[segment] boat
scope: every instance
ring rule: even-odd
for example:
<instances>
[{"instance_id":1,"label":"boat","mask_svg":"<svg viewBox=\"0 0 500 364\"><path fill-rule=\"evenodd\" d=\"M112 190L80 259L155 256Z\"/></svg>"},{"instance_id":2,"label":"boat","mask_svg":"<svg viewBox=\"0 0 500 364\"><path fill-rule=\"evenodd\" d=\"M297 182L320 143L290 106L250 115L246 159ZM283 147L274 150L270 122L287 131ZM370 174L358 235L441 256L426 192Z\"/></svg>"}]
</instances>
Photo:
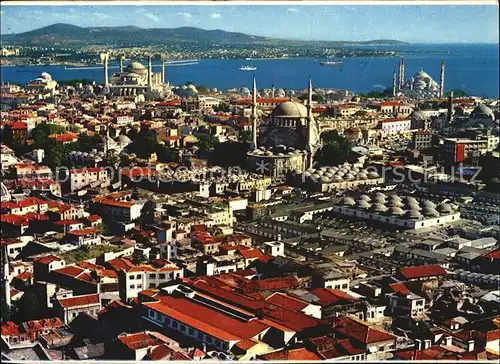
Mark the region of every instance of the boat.
<instances>
[{"instance_id":1,"label":"boat","mask_svg":"<svg viewBox=\"0 0 500 364\"><path fill-rule=\"evenodd\" d=\"M326 66L338 66L343 65L343 62L339 61L324 61L319 63L321 64L319 65Z\"/></svg>"},{"instance_id":2,"label":"boat","mask_svg":"<svg viewBox=\"0 0 500 364\"><path fill-rule=\"evenodd\" d=\"M239 68L239 70L244 71L253 71L257 69L258 68L254 66L244 65Z\"/></svg>"}]
</instances>

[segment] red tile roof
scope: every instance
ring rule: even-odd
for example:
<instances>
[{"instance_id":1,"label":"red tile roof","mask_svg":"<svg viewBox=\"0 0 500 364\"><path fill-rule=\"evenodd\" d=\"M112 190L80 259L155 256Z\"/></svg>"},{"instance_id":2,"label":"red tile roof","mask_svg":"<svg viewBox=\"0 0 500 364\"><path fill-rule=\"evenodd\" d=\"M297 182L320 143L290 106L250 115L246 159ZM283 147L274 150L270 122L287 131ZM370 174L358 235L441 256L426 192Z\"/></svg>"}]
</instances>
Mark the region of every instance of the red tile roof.
<instances>
[{"instance_id":1,"label":"red tile roof","mask_svg":"<svg viewBox=\"0 0 500 364\"><path fill-rule=\"evenodd\" d=\"M392 340L396 339L394 336L386 332L379 329L376 329L361 321L348 316L344 316L334 320L333 325L334 331L338 332L347 337L352 338L364 344L368 344Z\"/></svg>"},{"instance_id":2,"label":"red tile roof","mask_svg":"<svg viewBox=\"0 0 500 364\"><path fill-rule=\"evenodd\" d=\"M94 234L96 233L96 230L93 228L87 228L85 229L81 229L75 230L68 232L68 235L80 236L84 236Z\"/></svg>"},{"instance_id":3,"label":"red tile roof","mask_svg":"<svg viewBox=\"0 0 500 364\"><path fill-rule=\"evenodd\" d=\"M447 275L446 270L442 267L438 265L428 265L426 266L420 266L400 268L400 272L403 277L407 279L428 278L438 276L443 276Z\"/></svg>"},{"instance_id":4,"label":"red tile roof","mask_svg":"<svg viewBox=\"0 0 500 364\"><path fill-rule=\"evenodd\" d=\"M48 255L43 257L35 259L34 261L38 263L45 264L49 264L55 261L62 261L62 258L59 257L54 255Z\"/></svg>"},{"instance_id":5,"label":"red tile roof","mask_svg":"<svg viewBox=\"0 0 500 364\"><path fill-rule=\"evenodd\" d=\"M87 295L75 296L74 297L59 299L57 300L63 308L71 308L90 305L95 305L100 304L100 301L99 294L91 294Z\"/></svg>"},{"instance_id":6,"label":"red tile roof","mask_svg":"<svg viewBox=\"0 0 500 364\"><path fill-rule=\"evenodd\" d=\"M493 259L491 260L496 260L500 259L500 248L498 248L488 253L483 255L484 258Z\"/></svg>"},{"instance_id":7,"label":"red tile roof","mask_svg":"<svg viewBox=\"0 0 500 364\"><path fill-rule=\"evenodd\" d=\"M255 320L246 322L238 320L232 317L185 298L175 298L171 296L158 296L154 297L160 299L160 302L143 303L144 305L178 321L222 340L239 340L251 338L267 329L267 326L260 322Z\"/></svg>"},{"instance_id":8,"label":"red tile roof","mask_svg":"<svg viewBox=\"0 0 500 364\"><path fill-rule=\"evenodd\" d=\"M258 280L246 281L242 286L242 288L245 293L250 292L268 291L289 289L297 287L299 282L295 277L291 276L292 277L277 278L273 278Z\"/></svg>"},{"instance_id":9,"label":"red tile roof","mask_svg":"<svg viewBox=\"0 0 500 364\"><path fill-rule=\"evenodd\" d=\"M311 304L307 302L280 292L276 292L269 296L266 301L286 308L297 312L301 311Z\"/></svg>"},{"instance_id":10,"label":"red tile roof","mask_svg":"<svg viewBox=\"0 0 500 364\"><path fill-rule=\"evenodd\" d=\"M118 336L118 340L120 341L130 349L135 351L136 350L142 349L163 344L163 341L162 341L156 337L144 332L139 332L141 333L137 333L131 334Z\"/></svg>"},{"instance_id":11,"label":"red tile roof","mask_svg":"<svg viewBox=\"0 0 500 364\"><path fill-rule=\"evenodd\" d=\"M312 360L319 361L323 359L315 353L305 348L299 348L295 349L285 349L266 354L260 356L263 360L276 361L308 361Z\"/></svg>"}]
</instances>

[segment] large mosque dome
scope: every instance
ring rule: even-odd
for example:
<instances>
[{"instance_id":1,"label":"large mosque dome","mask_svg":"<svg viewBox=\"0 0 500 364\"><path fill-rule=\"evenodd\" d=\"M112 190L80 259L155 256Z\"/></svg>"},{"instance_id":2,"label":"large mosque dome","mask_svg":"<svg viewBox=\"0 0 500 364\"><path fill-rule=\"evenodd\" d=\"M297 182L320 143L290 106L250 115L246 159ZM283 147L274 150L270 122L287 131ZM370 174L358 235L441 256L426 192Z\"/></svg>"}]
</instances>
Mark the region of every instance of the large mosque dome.
<instances>
[{"instance_id":1,"label":"large mosque dome","mask_svg":"<svg viewBox=\"0 0 500 364\"><path fill-rule=\"evenodd\" d=\"M139 62L132 62L132 63L128 65L125 69L125 72L130 73L134 73L140 75L148 74L146 73L148 72L146 68L146 67Z\"/></svg>"},{"instance_id":2,"label":"large mosque dome","mask_svg":"<svg viewBox=\"0 0 500 364\"><path fill-rule=\"evenodd\" d=\"M422 69L417 72L410 78L404 83L402 90L403 93L409 96L437 97L439 94L440 85L428 74Z\"/></svg>"},{"instance_id":3,"label":"large mosque dome","mask_svg":"<svg viewBox=\"0 0 500 364\"><path fill-rule=\"evenodd\" d=\"M306 106L299 102L288 101L278 105L272 112L272 116L276 117L299 118L303 118L307 117L307 110Z\"/></svg>"},{"instance_id":4,"label":"large mosque dome","mask_svg":"<svg viewBox=\"0 0 500 364\"><path fill-rule=\"evenodd\" d=\"M479 104L481 105L476 106L470 115L470 118L475 120L479 119L484 120L494 120L495 118L494 112L487 106L483 104Z\"/></svg>"}]
</instances>

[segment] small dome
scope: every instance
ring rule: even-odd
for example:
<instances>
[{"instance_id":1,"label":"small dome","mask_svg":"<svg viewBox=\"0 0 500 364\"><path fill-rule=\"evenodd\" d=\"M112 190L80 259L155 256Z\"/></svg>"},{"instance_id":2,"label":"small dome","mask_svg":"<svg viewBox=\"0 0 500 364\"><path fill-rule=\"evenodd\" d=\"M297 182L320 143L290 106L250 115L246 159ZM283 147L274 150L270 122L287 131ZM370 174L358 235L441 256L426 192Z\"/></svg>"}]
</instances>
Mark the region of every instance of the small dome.
<instances>
[{"instance_id":1,"label":"small dome","mask_svg":"<svg viewBox=\"0 0 500 364\"><path fill-rule=\"evenodd\" d=\"M359 180L363 180L367 179L367 175L365 173L361 172L357 174L356 177Z\"/></svg>"},{"instance_id":2,"label":"small dome","mask_svg":"<svg viewBox=\"0 0 500 364\"><path fill-rule=\"evenodd\" d=\"M367 176L372 179L379 178L379 176L377 172L372 171L370 172L369 172Z\"/></svg>"},{"instance_id":3,"label":"small dome","mask_svg":"<svg viewBox=\"0 0 500 364\"><path fill-rule=\"evenodd\" d=\"M371 201L371 200L370 196L364 194L360 196L360 199L362 200L369 201L367 202Z\"/></svg>"},{"instance_id":4,"label":"small dome","mask_svg":"<svg viewBox=\"0 0 500 364\"><path fill-rule=\"evenodd\" d=\"M267 156L273 156L273 152L271 151L266 151L265 154Z\"/></svg>"},{"instance_id":5,"label":"small dome","mask_svg":"<svg viewBox=\"0 0 500 364\"><path fill-rule=\"evenodd\" d=\"M127 136L123 134L121 134L116 138L116 142L120 143L121 144L131 143L131 139Z\"/></svg>"},{"instance_id":6,"label":"small dome","mask_svg":"<svg viewBox=\"0 0 500 364\"><path fill-rule=\"evenodd\" d=\"M418 211L414 210L410 210L405 213L405 217L411 219L418 219L422 217L422 214Z\"/></svg>"},{"instance_id":7,"label":"small dome","mask_svg":"<svg viewBox=\"0 0 500 364\"><path fill-rule=\"evenodd\" d=\"M471 120L472 119L483 119L494 120L495 116L492 110L487 106L483 104L479 104L481 105L476 106L470 115Z\"/></svg>"},{"instance_id":8,"label":"small dome","mask_svg":"<svg viewBox=\"0 0 500 364\"><path fill-rule=\"evenodd\" d=\"M430 207L424 207L423 212L424 215L430 217L438 217L440 216L439 212L435 209Z\"/></svg>"},{"instance_id":9,"label":"small dome","mask_svg":"<svg viewBox=\"0 0 500 364\"><path fill-rule=\"evenodd\" d=\"M330 178L326 177L327 176L322 176L321 179L321 181L327 183L325 182L330 182Z\"/></svg>"},{"instance_id":10,"label":"small dome","mask_svg":"<svg viewBox=\"0 0 500 364\"><path fill-rule=\"evenodd\" d=\"M343 205L350 206L354 206L356 204L355 200L351 197L344 197L342 203Z\"/></svg>"},{"instance_id":11,"label":"small dome","mask_svg":"<svg viewBox=\"0 0 500 364\"><path fill-rule=\"evenodd\" d=\"M319 174L315 173L314 175L313 173L311 177L315 179L319 179L321 176Z\"/></svg>"},{"instance_id":12,"label":"small dome","mask_svg":"<svg viewBox=\"0 0 500 364\"><path fill-rule=\"evenodd\" d=\"M384 204L380 203L376 203L372 205L371 210L375 212L386 212L388 209Z\"/></svg>"},{"instance_id":13,"label":"small dome","mask_svg":"<svg viewBox=\"0 0 500 364\"><path fill-rule=\"evenodd\" d=\"M441 213L451 213L452 211L452 209L450 205L445 203L440 203L436 208L437 211Z\"/></svg>"},{"instance_id":14,"label":"small dome","mask_svg":"<svg viewBox=\"0 0 500 364\"><path fill-rule=\"evenodd\" d=\"M436 208L436 204L433 202L429 200L424 200L422 203L423 206L429 208L435 209Z\"/></svg>"},{"instance_id":15,"label":"small dome","mask_svg":"<svg viewBox=\"0 0 500 364\"><path fill-rule=\"evenodd\" d=\"M356 203L359 208L363 209L367 209L371 207L370 203L368 201L361 199L356 202L358 203Z\"/></svg>"},{"instance_id":16,"label":"small dome","mask_svg":"<svg viewBox=\"0 0 500 364\"><path fill-rule=\"evenodd\" d=\"M404 209L403 211L400 207L394 206L390 208L388 210L391 214L400 216L404 214Z\"/></svg>"},{"instance_id":17,"label":"small dome","mask_svg":"<svg viewBox=\"0 0 500 364\"><path fill-rule=\"evenodd\" d=\"M428 118L420 111L415 111L411 114L411 118L414 120L425 120Z\"/></svg>"},{"instance_id":18,"label":"small dome","mask_svg":"<svg viewBox=\"0 0 500 364\"><path fill-rule=\"evenodd\" d=\"M354 180L355 178L355 176L353 174L349 173L348 172L345 176L345 179L348 180Z\"/></svg>"},{"instance_id":19,"label":"small dome","mask_svg":"<svg viewBox=\"0 0 500 364\"><path fill-rule=\"evenodd\" d=\"M333 181L335 182L339 182L343 181L342 177L337 175L334 175L332 178Z\"/></svg>"}]
</instances>

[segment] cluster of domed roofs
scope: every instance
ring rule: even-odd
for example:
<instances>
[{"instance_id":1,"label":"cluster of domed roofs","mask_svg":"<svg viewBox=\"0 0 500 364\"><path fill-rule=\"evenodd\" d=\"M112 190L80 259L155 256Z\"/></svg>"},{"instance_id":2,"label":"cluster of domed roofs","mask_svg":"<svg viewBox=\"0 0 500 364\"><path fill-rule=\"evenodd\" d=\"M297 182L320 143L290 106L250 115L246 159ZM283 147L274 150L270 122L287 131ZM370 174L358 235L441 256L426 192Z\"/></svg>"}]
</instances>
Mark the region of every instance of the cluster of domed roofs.
<instances>
[{"instance_id":1,"label":"cluster of domed roofs","mask_svg":"<svg viewBox=\"0 0 500 364\"><path fill-rule=\"evenodd\" d=\"M401 91L406 95L411 96L416 96L435 97L439 95L439 91L440 87L438 83L432 79L432 77L425 72L422 69L407 80L404 84Z\"/></svg>"},{"instance_id":2,"label":"cluster of domed roofs","mask_svg":"<svg viewBox=\"0 0 500 364\"><path fill-rule=\"evenodd\" d=\"M322 167L318 169L310 168L303 173L306 179L314 182L329 183L339 183L347 181L355 181L381 178L377 172L368 170L346 162L342 165L333 167Z\"/></svg>"},{"instance_id":3,"label":"cluster of domed roofs","mask_svg":"<svg viewBox=\"0 0 500 364\"><path fill-rule=\"evenodd\" d=\"M353 197L347 196L340 201L341 205L361 210L366 210L374 213L392 215L398 217L410 219L416 219L435 218L444 215L448 215L456 212L456 207L447 203L443 203L437 204L429 200L420 200L412 196L407 196L401 197L397 194L387 195L381 192L377 192L372 195L362 194L357 201Z\"/></svg>"},{"instance_id":4,"label":"cluster of domed roofs","mask_svg":"<svg viewBox=\"0 0 500 364\"><path fill-rule=\"evenodd\" d=\"M296 149L292 147L288 147L284 145L278 145L278 146L267 148L262 146L248 153L255 156L268 157L290 157L295 155L299 155L307 153L305 150Z\"/></svg>"}]
</instances>

